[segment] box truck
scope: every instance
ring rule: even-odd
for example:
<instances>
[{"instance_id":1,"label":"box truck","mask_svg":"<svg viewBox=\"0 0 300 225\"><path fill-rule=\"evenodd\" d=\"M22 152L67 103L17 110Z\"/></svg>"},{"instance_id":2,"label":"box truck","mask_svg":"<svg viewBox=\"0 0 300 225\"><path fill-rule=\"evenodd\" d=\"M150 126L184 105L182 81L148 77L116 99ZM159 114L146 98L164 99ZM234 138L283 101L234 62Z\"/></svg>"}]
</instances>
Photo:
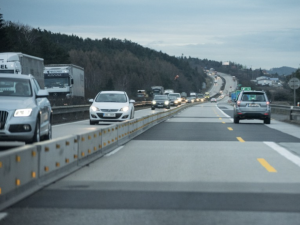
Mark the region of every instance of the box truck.
<instances>
[{"instance_id":1,"label":"box truck","mask_svg":"<svg viewBox=\"0 0 300 225\"><path fill-rule=\"evenodd\" d=\"M76 65L70 64L51 64L49 65L45 65L44 74L45 85L45 89L49 92L50 96L57 97L67 98L80 97L85 97L84 80L84 69Z\"/></svg>"},{"instance_id":2,"label":"box truck","mask_svg":"<svg viewBox=\"0 0 300 225\"><path fill-rule=\"evenodd\" d=\"M43 74L44 66L44 59L42 58L37 57L25 54L18 52L6 52L4 53L0 53L0 73L4 73L21 74L29 75L29 74L33 75L39 84L41 88L44 88L44 78Z\"/></svg>"}]
</instances>

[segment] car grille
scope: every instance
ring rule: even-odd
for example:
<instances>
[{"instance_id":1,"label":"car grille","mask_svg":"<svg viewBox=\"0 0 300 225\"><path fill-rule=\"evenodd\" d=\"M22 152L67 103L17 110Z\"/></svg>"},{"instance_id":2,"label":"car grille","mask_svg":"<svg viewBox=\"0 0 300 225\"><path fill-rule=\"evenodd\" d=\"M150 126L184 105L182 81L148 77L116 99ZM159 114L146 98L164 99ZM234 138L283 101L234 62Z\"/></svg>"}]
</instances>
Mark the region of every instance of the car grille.
<instances>
[{"instance_id":1,"label":"car grille","mask_svg":"<svg viewBox=\"0 0 300 225\"><path fill-rule=\"evenodd\" d=\"M98 117L104 119L116 119L121 117L122 115L122 113L116 113L116 116L114 117L103 117L103 113L97 113Z\"/></svg>"},{"instance_id":2,"label":"car grille","mask_svg":"<svg viewBox=\"0 0 300 225\"><path fill-rule=\"evenodd\" d=\"M0 111L0 130L4 129L5 124L8 116L8 112L6 111Z\"/></svg>"},{"instance_id":3,"label":"car grille","mask_svg":"<svg viewBox=\"0 0 300 225\"><path fill-rule=\"evenodd\" d=\"M119 110L117 109L101 109L102 112L117 112Z\"/></svg>"}]
</instances>

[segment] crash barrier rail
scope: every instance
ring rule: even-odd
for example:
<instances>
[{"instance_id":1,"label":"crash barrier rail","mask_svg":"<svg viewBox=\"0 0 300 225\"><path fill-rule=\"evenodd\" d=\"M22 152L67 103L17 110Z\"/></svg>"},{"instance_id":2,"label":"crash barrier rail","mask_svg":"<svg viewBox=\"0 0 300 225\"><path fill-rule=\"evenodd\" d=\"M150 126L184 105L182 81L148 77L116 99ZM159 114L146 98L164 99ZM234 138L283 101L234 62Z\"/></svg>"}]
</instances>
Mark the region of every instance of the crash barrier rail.
<instances>
[{"instance_id":1,"label":"crash barrier rail","mask_svg":"<svg viewBox=\"0 0 300 225\"><path fill-rule=\"evenodd\" d=\"M60 178L65 176L87 164L101 157L111 151L124 144L153 126L171 117L180 111L195 104L187 104L165 111L156 113L139 118L111 125L104 128L99 127L92 131L67 136L55 139L15 148L8 151L0 152L0 211Z\"/></svg>"},{"instance_id":2,"label":"crash barrier rail","mask_svg":"<svg viewBox=\"0 0 300 225\"><path fill-rule=\"evenodd\" d=\"M71 106L54 106L52 107L53 115L53 119L52 123L55 124L67 122L72 121L76 121L82 119L87 119L89 115L89 111L90 105L73 105ZM151 101L138 101L140 102L135 102L134 105L136 107L140 107L149 106L151 105Z\"/></svg>"},{"instance_id":3,"label":"crash barrier rail","mask_svg":"<svg viewBox=\"0 0 300 225\"><path fill-rule=\"evenodd\" d=\"M300 123L300 107L292 106L287 106L271 104L271 113L273 114L286 115L285 119L284 120Z\"/></svg>"}]
</instances>

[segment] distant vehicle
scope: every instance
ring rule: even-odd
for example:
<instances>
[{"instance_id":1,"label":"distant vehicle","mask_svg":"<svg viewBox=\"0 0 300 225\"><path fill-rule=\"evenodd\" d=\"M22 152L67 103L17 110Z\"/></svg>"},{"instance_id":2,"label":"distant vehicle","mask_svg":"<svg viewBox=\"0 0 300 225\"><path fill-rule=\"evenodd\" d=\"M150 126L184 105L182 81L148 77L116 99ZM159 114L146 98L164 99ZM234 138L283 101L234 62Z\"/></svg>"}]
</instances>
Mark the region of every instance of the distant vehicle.
<instances>
[{"instance_id":1,"label":"distant vehicle","mask_svg":"<svg viewBox=\"0 0 300 225\"><path fill-rule=\"evenodd\" d=\"M148 97L148 96L145 90L138 90L137 93L137 97L144 98Z\"/></svg>"},{"instance_id":2,"label":"distant vehicle","mask_svg":"<svg viewBox=\"0 0 300 225\"><path fill-rule=\"evenodd\" d=\"M48 94L46 90L41 89L36 79L32 75L12 74L6 73L8 74L0 74L0 141L20 141L29 143L38 142L43 139L47 140L52 139L52 111L50 103L47 98Z\"/></svg>"},{"instance_id":3,"label":"distant vehicle","mask_svg":"<svg viewBox=\"0 0 300 225\"><path fill-rule=\"evenodd\" d=\"M233 81L237 80L236 79L236 77L234 76L232 76Z\"/></svg>"},{"instance_id":4,"label":"distant vehicle","mask_svg":"<svg viewBox=\"0 0 300 225\"><path fill-rule=\"evenodd\" d=\"M187 93L185 92L183 92L180 94L182 98L186 98L187 97Z\"/></svg>"},{"instance_id":5,"label":"distant vehicle","mask_svg":"<svg viewBox=\"0 0 300 225\"><path fill-rule=\"evenodd\" d=\"M168 97L169 96L163 95L155 95L152 102L151 109L152 110L154 110L156 108L163 108L170 109L170 101Z\"/></svg>"},{"instance_id":6,"label":"distant vehicle","mask_svg":"<svg viewBox=\"0 0 300 225\"><path fill-rule=\"evenodd\" d=\"M173 106L178 106L179 103L177 97L175 96L171 96L169 97L170 105Z\"/></svg>"},{"instance_id":7,"label":"distant vehicle","mask_svg":"<svg viewBox=\"0 0 300 225\"><path fill-rule=\"evenodd\" d=\"M177 97L177 99L180 106L182 102L182 99L180 93L170 93L168 96L170 97L173 96Z\"/></svg>"},{"instance_id":8,"label":"distant vehicle","mask_svg":"<svg viewBox=\"0 0 300 225\"><path fill-rule=\"evenodd\" d=\"M103 91L98 93L94 99L89 100L92 104L89 111L90 113L90 125L98 124L100 122L119 122L135 118L134 117L134 105L135 101L128 98L126 92L122 91Z\"/></svg>"},{"instance_id":9,"label":"distant vehicle","mask_svg":"<svg viewBox=\"0 0 300 225\"><path fill-rule=\"evenodd\" d=\"M202 103L205 99L205 98L203 94L198 93L197 96L200 100Z\"/></svg>"},{"instance_id":10,"label":"distant vehicle","mask_svg":"<svg viewBox=\"0 0 300 225\"><path fill-rule=\"evenodd\" d=\"M167 95L171 93L174 93L174 90L172 89L166 89L164 92L165 95Z\"/></svg>"},{"instance_id":11,"label":"distant vehicle","mask_svg":"<svg viewBox=\"0 0 300 225\"><path fill-rule=\"evenodd\" d=\"M0 53L0 73L21 74L27 75L31 74L37 81L38 82L40 87L44 89L44 78L43 74L44 66L44 59L42 58L37 57L25 54L18 52L7 52L3 53Z\"/></svg>"},{"instance_id":12,"label":"distant vehicle","mask_svg":"<svg viewBox=\"0 0 300 225\"><path fill-rule=\"evenodd\" d=\"M205 92L204 97L206 98L204 99L209 99L210 97L210 96L209 92Z\"/></svg>"},{"instance_id":13,"label":"distant vehicle","mask_svg":"<svg viewBox=\"0 0 300 225\"><path fill-rule=\"evenodd\" d=\"M196 97L196 92L190 92L190 97Z\"/></svg>"},{"instance_id":14,"label":"distant vehicle","mask_svg":"<svg viewBox=\"0 0 300 225\"><path fill-rule=\"evenodd\" d=\"M84 82L84 68L71 64L52 64L50 65L46 65L44 70L45 88L49 91L50 96L73 97L85 97Z\"/></svg>"},{"instance_id":15,"label":"distant vehicle","mask_svg":"<svg viewBox=\"0 0 300 225\"><path fill-rule=\"evenodd\" d=\"M213 102L217 102L217 99L215 98L211 98L211 104Z\"/></svg>"},{"instance_id":16,"label":"distant vehicle","mask_svg":"<svg viewBox=\"0 0 300 225\"><path fill-rule=\"evenodd\" d=\"M164 88L161 86L153 86L151 87L153 95L153 96L158 95L163 95L164 93Z\"/></svg>"},{"instance_id":17,"label":"distant vehicle","mask_svg":"<svg viewBox=\"0 0 300 225\"><path fill-rule=\"evenodd\" d=\"M194 97L187 97L186 102L189 103L193 103L195 101Z\"/></svg>"},{"instance_id":18,"label":"distant vehicle","mask_svg":"<svg viewBox=\"0 0 300 225\"><path fill-rule=\"evenodd\" d=\"M271 112L270 103L265 92L261 91L241 91L236 102L235 101L234 109L233 113L234 123L239 123L240 120L247 119L255 119L264 120L265 125L266 124L270 124L271 120Z\"/></svg>"}]
</instances>

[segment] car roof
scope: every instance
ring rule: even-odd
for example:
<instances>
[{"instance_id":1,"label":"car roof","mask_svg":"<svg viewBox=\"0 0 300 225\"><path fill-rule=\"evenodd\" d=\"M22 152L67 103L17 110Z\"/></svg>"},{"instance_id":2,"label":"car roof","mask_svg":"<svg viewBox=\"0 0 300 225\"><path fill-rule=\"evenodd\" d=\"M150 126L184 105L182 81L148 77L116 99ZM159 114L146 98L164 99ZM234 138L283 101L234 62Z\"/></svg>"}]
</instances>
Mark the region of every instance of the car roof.
<instances>
[{"instance_id":1,"label":"car roof","mask_svg":"<svg viewBox=\"0 0 300 225\"><path fill-rule=\"evenodd\" d=\"M249 90L245 91L241 91L244 93L266 93L263 91Z\"/></svg>"},{"instance_id":2,"label":"car roof","mask_svg":"<svg viewBox=\"0 0 300 225\"><path fill-rule=\"evenodd\" d=\"M4 74L0 73L0 78L15 78L26 79L30 79L34 76L31 75L17 74L6 73Z\"/></svg>"},{"instance_id":3,"label":"car roof","mask_svg":"<svg viewBox=\"0 0 300 225\"><path fill-rule=\"evenodd\" d=\"M122 91L102 91L99 93L103 94L104 93L117 94L126 94L126 92Z\"/></svg>"}]
</instances>

